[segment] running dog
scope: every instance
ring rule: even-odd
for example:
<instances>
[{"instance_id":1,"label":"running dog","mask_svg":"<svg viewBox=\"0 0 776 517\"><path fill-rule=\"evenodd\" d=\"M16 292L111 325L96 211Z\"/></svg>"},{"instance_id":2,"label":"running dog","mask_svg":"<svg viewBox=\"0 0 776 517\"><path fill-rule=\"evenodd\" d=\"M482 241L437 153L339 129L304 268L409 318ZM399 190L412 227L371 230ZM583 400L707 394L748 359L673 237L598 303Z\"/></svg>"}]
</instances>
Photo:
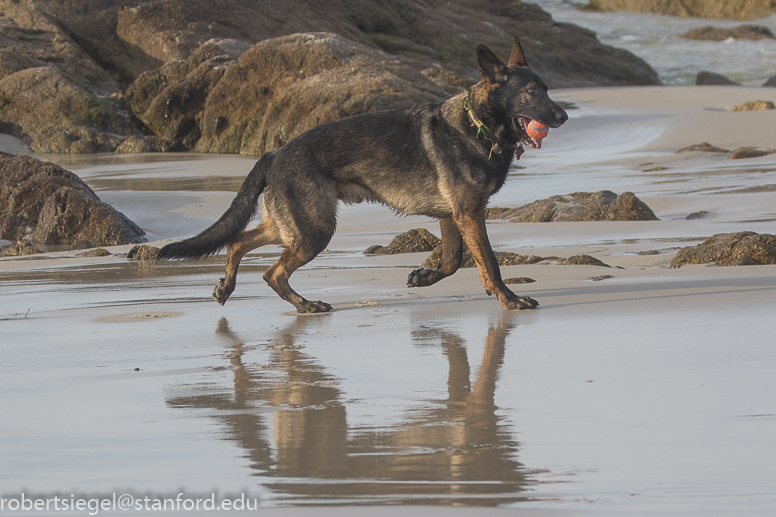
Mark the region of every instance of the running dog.
<instances>
[{"instance_id":1,"label":"running dog","mask_svg":"<svg viewBox=\"0 0 776 517\"><path fill-rule=\"evenodd\" d=\"M472 253L488 296L494 293L505 308L512 310L537 308L538 301L516 295L503 283L498 264L487 235L484 212L488 199L504 185L512 161L523 153L523 144L535 149L541 145L525 131L531 120L556 129L569 118L564 110L547 96L548 86L527 65L519 39L515 37L509 62L505 65L486 45L476 45L476 57L482 81L441 104L421 105L409 109L370 112L319 125L281 147L262 156L248 175L231 205L218 221L198 235L163 247L158 259L195 259L210 256L227 247L226 272L212 295L222 306L235 289L239 262L246 253L263 245L280 245L284 247L280 257L262 276L276 293L302 313L326 312L333 309L327 302L306 300L289 286L290 275L325 250L335 231L338 201L353 204L365 201L383 203L399 213L424 215L439 220L442 238L443 260L439 269L416 269L409 274L408 287L427 287L456 272L462 261L463 242ZM256 228L243 231L254 216L263 192L262 221Z\"/></svg>"}]
</instances>

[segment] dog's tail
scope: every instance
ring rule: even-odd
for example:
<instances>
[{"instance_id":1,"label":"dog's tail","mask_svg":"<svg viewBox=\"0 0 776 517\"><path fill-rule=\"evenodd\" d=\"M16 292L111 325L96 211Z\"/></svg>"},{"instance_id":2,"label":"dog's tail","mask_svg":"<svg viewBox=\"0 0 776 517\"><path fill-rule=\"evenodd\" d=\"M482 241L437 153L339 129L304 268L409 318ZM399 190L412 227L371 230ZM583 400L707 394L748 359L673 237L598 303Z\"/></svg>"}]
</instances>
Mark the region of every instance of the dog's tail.
<instances>
[{"instance_id":1,"label":"dog's tail","mask_svg":"<svg viewBox=\"0 0 776 517\"><path fill-rule=\"evenodd\" d=\"M161 248L157 256L157 260L174 258L189 259L199 259L215 254L230 244L237 241L241 233L255 215L257 210L259 196L266 187L266 173L272 161L272 155L268 152L257 162L244 181L236 196L227 210L214 224L196 236L177 242L169 244Z\"/></svg>"}]
</instances>

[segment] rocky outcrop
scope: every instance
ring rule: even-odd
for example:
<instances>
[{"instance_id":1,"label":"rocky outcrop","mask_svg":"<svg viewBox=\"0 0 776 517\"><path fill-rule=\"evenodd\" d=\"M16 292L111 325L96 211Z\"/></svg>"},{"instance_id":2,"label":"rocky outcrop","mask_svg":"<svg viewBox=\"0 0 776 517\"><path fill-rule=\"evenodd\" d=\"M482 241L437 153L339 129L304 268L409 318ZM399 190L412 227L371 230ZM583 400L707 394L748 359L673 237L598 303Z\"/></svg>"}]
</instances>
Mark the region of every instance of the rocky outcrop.
<instances>
[{"instance_id":1,"label":"rocky outcrop","mask_svg":"<svg viewBox=\"0 0 776 517\"><path fill-rule=\"evenodd\" d=\"M98 197L78 176L56 165L25 156L18 156L0 153L0 239L16 241L26 244L53 244L66 245L75 248L124 244L145 240L144 231L120 212L100 201Z\"/></svg>"},{"instance_id":2,"label":"rocky outcrop","mask_svg":"<svg viewBox=\"0 0 776 517\"><path fill-rule=\"evenodd\" d=\"M754 111L769 110L776 109L776 105L773 101L759 100L753 101L748 101L744 103L736 105L731 108L731 111Z\"/></svg>"},{"instance_id":3,"label":"rocky outcrop","mask_svg":"<svg viewBox=\"0 0 776 517\"><path fill-rule=\"evenodd\" d=\"M753 19L767 17L776 11L776 7L772 0L728 0L724 1L716 0L590 0L590 5L597 9L607 11L623 11L660 14L690 17L713 18Z\"/></svg>"},{"instance_id":4,"label":"rocky outcrop","mask_svg":"<svg viewBox=\"0 0 776 517\"><path fill-rule=\"evenodd\" d=\"M5 257L16 256L26 256L30 255L39 254L43 252L28 243L18 242L2 250L1 256Z\"/></svg>"},{"instance_id":5,"label":"rocky outcrop","mask_svg":"<svg viewBox=\"0 0 776 517\"><path fill-rule=\"evenodd\" d=\"M500 55L509 56L512 34L521 35L530 62L552 87L622 84L655 84L658 76L646 63L627 52L601 44L592 32L570 24L557 23L536 4L521 2L493 2L489 0L431 0L424 2L409 0L343 0L333 3L313 0L245 2L240 0L124 0L119 3L102 0L35 0L39 9L55 19L100 62L119 72L124 80L130 81L141 73L175 59L185 59L202 44L213 38L246 40L252 43L301 32L334 32L347 39L413 61L420 70L436 64L470 84L479 77L473 63L473 46L484 42Z\"/></svg>"},{"instance_id":6,"label":"rocky outcrop","mask_svg":"<svg viewBox=\"0 0 776 517\"><path fill-rule=\"evenodd\" d=\"M517 208L486 208L486 218L508 220L514 222L588 221L602 221L606 220L623 221L658 220L653 211L642 201L632 193L628 192L618 195L610 191L601 191L594 193L580 192L562 196L554 196Z\"/></svg>"},{"instance_id":7,"label":"rocky outcrop","mask_svg":"<svg viewBox=\"0 0 776 517\"><path fill-rule=\"evenodd\" d=\"M398 83L390 85L388 94L401 93L386 104L405 106L431 83L444 92L474 84L479 78L474 61L474 46L482 41L504 58L509 55L512 34L520 35L531 65L552 87L659 84L658 75L646 62L626 51L601 44L594 33L570 24L557 23L536 4L466 0L416 2L409 0L346 0L330 3L311 0L248 2L240 0L38 0L0 0L0 131L22 138L34 151L75 153L100 151L141 152L172 148L190 149L198 131L208 127L212 134L223 130L229 119L245 118L256 102L204 120L210 114L201 110L204 99L227 72L237 55L220 43L215 54L201 49L209 41L238 41L242 47L293 34L325 31L335 33L365 56L353 63L360 75L345 76L343 67L339 79L368 80L383 76L386 86L399 69ZM122 92L135 81L132 104L144 108L135 113L149 125L145 128L131 115ZM252 147L214 141L211 135L203 149ZM330 85L306 84L324 94ZM274 115L282 106L273 111L253 113L257 118ZM159 126L159 116L166 113L170 124ZM143 138L157 131L159 142ZM142 73L155 71L137 83ZM420 97L436 98L437 91ZM168 87L170 96L160 96ZM163 78L169 83L152 83Z\"/></svg>"},{"instance_id":8,"label":"rocky outcrop","mask_svg":"<svg viewBox=\"0 0 776 517\"><path fill-rule=\"evenodd\" d=\"M132 121L124 106L120 87L110 74L83 49L54 18L41 9L36 1L0 1L0 123L0 131L20 138L35 151L61 153L112 152L126 136L140 134L140 127Z\"/></svg>"},{"instance_id":9,"label":"rocky outcrop","mask_svg":"<svg viewBox=\"0 0 776 517\"><path fill-rule=\"evenodd\" d=\"M37 67L19 71L0 79L0 128L4 132L20 138L35 151L47 153L71 153L112 152L121 144L122 136L138 131L126 116L118 113L92 93L74 83L55 67Z\"/></svg>"},{"instance_id":10,"label":"rocky outcrop","mask_svg":"<svg viewBox=\"0 0 776 517\"><path fill-rule=\"evenodd\" d=\"M201 137L202 115L208 96L218 83L224 74L251 45L237 40L210 40L193 52L188 58L171 61L159 69L141 74L128 88L126 94L127 101L134 114L156 135L162 147L171 150L191 150ZM248 117L252 112L252 106L242 105L242 112Z\"/></svg>"},{"instance_id":11,"label":"rocky outcrop","mask_svg":"<svg viewBox=\"0 0 776 517\"><path fill-rule=\"evenodd\" d=\"M731 28L721 28L710 26L701 27L693 29L678 36L688 39L714 41L724 41L730 39L741 39L758 41L764 39L776 39L776 36L767 27L755 25L742 25Z\"/></svg>"},{"instance_id":12,"label":"rocky outcrop","mask_svg":"<svg viewBox=\"0 0 776 517\"><path fill-rule=\"evenodd\" d=\"M685 264L699 264L714 263L720 266L756 265L771 264L776 264L776 236L768 234L758 234L754 232L741 232L715 235L696 246L682 248L671 262L671 268L678 268Z\"/></svg>"},{"instance_id":13,"label":"rocky outcrop","mask_svg":"<svg viewBox=\"0 0 776 517\"><path fill-rule=\"evenodd\" d=\"M164 146L177 150L260 155L283 145L296 136L321 123L368 111L405 107L420 103L438 102L459 91L461 87L447 83L445 87L388 53L355 43L333 33L310 33L287 36L263 41L246 50L234 42L230 42L235 51L227 54L222 44L214 41L206 43L185 60L172 62L156 71L143 74L127 90L127 100L142 121L158 135Z\"/></svg>"},{"instance_id":14,"label":"rocky outcrop","mask_svg":"<svg viewBox=\"0 0 776 517\"><path fill-rule=\"evenodd\" d=\"M762 85L765 87L776 87L776 75L771 77Z\"/></svg>"}]
</instances>

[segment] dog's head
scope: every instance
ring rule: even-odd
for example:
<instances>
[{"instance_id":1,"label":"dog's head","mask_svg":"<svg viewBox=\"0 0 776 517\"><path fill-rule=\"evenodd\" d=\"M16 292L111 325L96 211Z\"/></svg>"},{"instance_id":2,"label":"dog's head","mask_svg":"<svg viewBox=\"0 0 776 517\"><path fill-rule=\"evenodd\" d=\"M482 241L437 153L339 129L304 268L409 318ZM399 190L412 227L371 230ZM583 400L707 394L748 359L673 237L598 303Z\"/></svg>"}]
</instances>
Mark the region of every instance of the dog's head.
<instances>
[{"instance_id":1,"label":"dog's head","mask_svg":"<svg viewBox=\"0 0 776 517\"><path fill-rule=\"evenodd\" d=\"M509 63L505 65L489 48L481 44L476 47L477 60L481 75L489 91L489 102L494 114L506 117L506 123L516 135L518 142L536 148L541 146L540 141L535 140L527 134L526 127L533 120L552 128L557 128L568 120L568 115L560 106L549 98L547 85L527 64L520 42L515 35L514 43Z\"/></svg>"}]
</instances>

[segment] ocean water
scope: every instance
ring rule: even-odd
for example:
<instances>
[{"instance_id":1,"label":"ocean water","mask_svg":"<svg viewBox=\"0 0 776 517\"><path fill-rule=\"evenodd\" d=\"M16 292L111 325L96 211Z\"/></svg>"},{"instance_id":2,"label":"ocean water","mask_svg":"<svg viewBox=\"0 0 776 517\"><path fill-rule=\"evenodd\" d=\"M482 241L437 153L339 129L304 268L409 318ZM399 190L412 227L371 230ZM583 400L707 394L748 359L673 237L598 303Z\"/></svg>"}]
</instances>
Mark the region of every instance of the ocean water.
<instances>
[{"instance_id":1,"label":"ocean water","mask_svg":"<svg viewBox=\"0 0 776 517\"><path fill-rule=\"evenodd\" d=\"M682 38L678 36L692 29L704 26L727 28L745 24L763 25L776 34L776 15L755 21L718 20L620 12L608 12L600 13L583 11L578 8L588 4L587 0L532 0L552 15L556 21L572 23L594 31L602 43L630 51L647 61L659 74L661 80L668 85L694 84L697 73L704 70L722 74L735 81L752 86L760 86L770 77L776 75L776 39L755 41L729 39L723 42L697 41Z\"/></svg>"}]
</instances>

